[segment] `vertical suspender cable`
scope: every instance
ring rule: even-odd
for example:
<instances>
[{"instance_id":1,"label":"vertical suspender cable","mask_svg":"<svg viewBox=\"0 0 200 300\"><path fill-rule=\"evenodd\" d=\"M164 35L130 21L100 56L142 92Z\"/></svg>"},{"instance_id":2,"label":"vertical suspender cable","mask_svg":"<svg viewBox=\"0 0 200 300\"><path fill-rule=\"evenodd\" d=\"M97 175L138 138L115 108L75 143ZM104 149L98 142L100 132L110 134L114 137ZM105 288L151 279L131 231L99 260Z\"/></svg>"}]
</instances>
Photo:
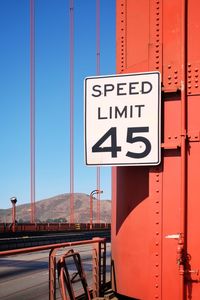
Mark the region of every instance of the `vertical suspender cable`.
<instances>
[{"instance_id":1,"label":"vertical suspender cable","mask_svg":"<svg viewBox=\"0 0 200 300\"><path fill-rule=\"evenodd\" d=\"M35 13L34 0L30 0L30 157L31 161L30 172L31 172L30 176L31 202L31 223L35 223Z\"/></svg>"},{"instance_id":2,"label":"vertical suspender cable","mask_svg":"<svg viewBox=\"0 0 200 300\"><path fill-rule=\"evenodd\" d=\"M70 224L74 223L74 1L70 0Z\"/></svg>"},{"instance_id":3,"label":"vertical suspender cable","mask_svg":"<svg viewBox=\"0 0 200 300\"><path fill-rule=\"evenodd\" d=\"M96 75L100 75L100 0L96 0ZM99 225L100 221L100 193L97 193L97 222ZM96 182L97 188L97 190L100 191L100 167L97 167L96 173L96 177L97 183Z\"/></svg>"}]
</instances>

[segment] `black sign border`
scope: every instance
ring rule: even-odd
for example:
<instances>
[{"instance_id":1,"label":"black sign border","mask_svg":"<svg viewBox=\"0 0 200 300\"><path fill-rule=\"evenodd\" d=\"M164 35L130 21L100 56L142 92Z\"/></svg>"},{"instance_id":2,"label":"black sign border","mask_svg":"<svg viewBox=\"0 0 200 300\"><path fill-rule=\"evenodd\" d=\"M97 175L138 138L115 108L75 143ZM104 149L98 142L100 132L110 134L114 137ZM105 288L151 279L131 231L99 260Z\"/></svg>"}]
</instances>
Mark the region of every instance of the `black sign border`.
<instances>
[{"instance_id":1,"label":"black sign border","mask_svg":"<svg viewBox=\"0 0 200 300\"><path fill-rule=\"evenodd\" d=\"M85 156L85 162L86 166L109 166L113 167L124 166L158 166L161 162L161 75L159 71L155 71L153 72L133 73L128 73L111 75L103 76L96 76L86 77L84 81L84 133L84 145L85 153L84 158ZM157 162L131 163L112 163L102 163L97 164L97 163L93 164L86 162L88 161L87 146L87 134L86 119L87 103L86 98L87 100L87 90L86 88L87 84L87 80L95 79L100 78L124 77L136 75L137 76L150 75L153 74L158 76L158 160Z\"/></svg>"}]
</instances>

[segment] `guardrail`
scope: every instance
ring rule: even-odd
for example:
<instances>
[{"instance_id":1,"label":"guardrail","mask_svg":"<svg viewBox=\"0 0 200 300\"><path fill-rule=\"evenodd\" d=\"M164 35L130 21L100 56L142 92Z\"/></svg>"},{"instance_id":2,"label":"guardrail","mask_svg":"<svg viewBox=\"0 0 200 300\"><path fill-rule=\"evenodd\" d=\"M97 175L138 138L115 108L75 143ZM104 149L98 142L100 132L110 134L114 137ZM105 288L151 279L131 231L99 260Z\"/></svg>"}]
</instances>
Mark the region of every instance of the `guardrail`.
<instances>
[{"instance_id":1,"label":"guardrail","mask_svg":"<svg viewBox=\"0 0 200 300\"><path fill-rule=\"evenodd\" d=\"M48 278L49 286L49 300L55 300L57 294L61 294L58 292L57 273L57 264L61 257L66 257L65 253L72 249L79 252L81 257L83 257L83 268L86 260L86 271L85 269L86 277L90 279L88 283L90 294L96 297L100 296L103 294L106 284L106 240L103 238L95 238L91 240L78 241L74 242L69 242L58 244L45 245L36 247L31 247L23 249L19 249L4 251L0 251L0 258L9 256L18 255L48 250L49 264L48 268L49 270L49 280ZM80 291L77 290L75 295L80 296ZM87 244L89 248L84 248ZM68 299L63 296L62 299Z\"/></svg>"},{"instance_id":2,"label":"guardrail","mask_svg":"<svg viewBox=\"0 0 200 300\"><path fill-rule=\"evenodd\" d=\"M30 234L21 234L15 235L5 234L5 233L0 235L0 251L4 251L8 250L32 247L45 245L54 244L77 241L85 240L89 240L93 238L98 236L100 238L106 238L108 243L110 240L110 236L111 234L110 229L102 229L100 230L84 230L77 232L78 231L56 232L50 232L52 233L45 232L37 233L37 234L33 232Z\"/></svg>"}]
</instances>

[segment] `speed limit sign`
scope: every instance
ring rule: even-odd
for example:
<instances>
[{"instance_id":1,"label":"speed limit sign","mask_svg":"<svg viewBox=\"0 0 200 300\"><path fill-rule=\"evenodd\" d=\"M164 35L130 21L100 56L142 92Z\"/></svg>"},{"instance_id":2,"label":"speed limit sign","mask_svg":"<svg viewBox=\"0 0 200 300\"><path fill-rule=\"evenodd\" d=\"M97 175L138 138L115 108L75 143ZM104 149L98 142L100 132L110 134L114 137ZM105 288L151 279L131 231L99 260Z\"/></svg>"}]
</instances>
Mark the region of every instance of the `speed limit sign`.
<instances>
[{"instance_id":1,"label":"speed limit sign","mask_svg":"<svg viewBox=\"0 0 200 300\"><path fill-rule=\"evenodd\" d=\"M145 73L115 75L107 76L89 77L85 79L85 160L87 165L110 165L114 166L131 165L158 165L160 162L160 125L161 93L160 72L149 72Z\"/></svg>"}]
</instances>

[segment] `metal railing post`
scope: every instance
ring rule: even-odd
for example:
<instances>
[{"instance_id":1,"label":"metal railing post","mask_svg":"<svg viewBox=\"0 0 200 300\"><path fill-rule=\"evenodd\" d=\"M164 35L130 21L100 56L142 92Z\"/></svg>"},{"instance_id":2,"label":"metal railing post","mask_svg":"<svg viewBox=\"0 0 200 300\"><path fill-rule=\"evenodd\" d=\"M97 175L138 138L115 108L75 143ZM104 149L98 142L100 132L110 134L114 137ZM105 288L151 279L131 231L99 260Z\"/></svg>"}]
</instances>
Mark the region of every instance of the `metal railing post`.
<instances>
[{"instance_id":1,"label":"metal railing post","mask_svg":"<svg viewBox=\"0 0 200 300\"><path fill-rule=\"evenodd\" d=\"M97 242L93 244L93 253L92 257L93 267L93 298L98 297L99 297L100 293L100 288L99 290L100 284L99 275L100 267L99 269L100 256L99 252L100 252L99 246L100 246L98 242ZM95 239L97 238L93 238L93 241L97 240Z\"/></svg>"},{"instance_id":2,"label":"metal railing post","mask_svg":"<svg viewBox=\"0 0 200 300\"><path fill-rule=\"evenodd\" d=\"M56 250L54 249L52 249L49 254L49 300L55 300L56 298L56 257L55 259Z\"/></svg>"},{"instance_id":3,"label":"metal railing post","mask_svg":"<svg viewBox=\"0 0 200 300\"><path fill-rule=\"evenodd\" d=\"M101 243L101 242L99 243L100 247L101 255L102 259L100 267L100 272L102 279L100 283L100 295L102 296L103 292L104 293L106 282L106 242Z\"/></svg>"},{"instance_id":4,"label":"metal railing post","mask_svg":"<svg viewBox=\"0 0 200 300\"><path fill-rule=\"evenodd\" d=\"M101 296L103 294L104 286L105 288L106 276L106 242L101 243L101 242L98 241L98 238L93 238L93 241L97 240L97 243L94 243L93 246L93 259L92 257L93 263L93 298ZM103 248L102 246L103 244Z\"/></svg>"}]
</instances>

